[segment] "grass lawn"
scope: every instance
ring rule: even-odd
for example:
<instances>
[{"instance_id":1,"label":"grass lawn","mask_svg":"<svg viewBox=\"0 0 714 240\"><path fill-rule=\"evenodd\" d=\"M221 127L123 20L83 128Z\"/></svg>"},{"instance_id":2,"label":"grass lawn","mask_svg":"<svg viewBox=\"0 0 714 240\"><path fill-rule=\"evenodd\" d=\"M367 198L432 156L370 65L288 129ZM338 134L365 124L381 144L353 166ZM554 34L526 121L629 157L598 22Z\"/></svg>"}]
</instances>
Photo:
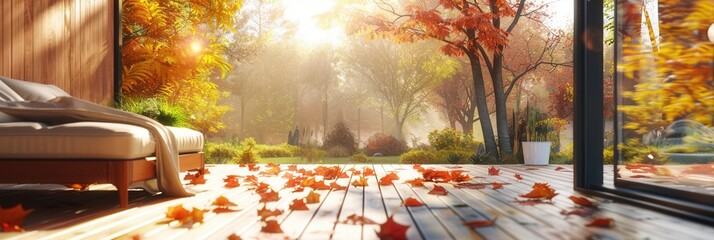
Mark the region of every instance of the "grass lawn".
<instances>
[{"instance_id":1,"label":"grass lawn","mask_svg":"<svg viewBox=\"0 0 714 240\"><path fill-rule=\"evenodd\" d=\"M289 157L267 158L261 158L257 163L267 163L290 164L399 164L399 156L385 156L383 157L368 157L368 162L361 162L351 161L349 157L336 158L328 157L322 159L317 161L312 162L308 162L307 159L302 159L299 157ZM229 164L230 162L223 160L212 161L209 159L207 159L207 163L212 163Z\"/></svg>"}]
</instances>

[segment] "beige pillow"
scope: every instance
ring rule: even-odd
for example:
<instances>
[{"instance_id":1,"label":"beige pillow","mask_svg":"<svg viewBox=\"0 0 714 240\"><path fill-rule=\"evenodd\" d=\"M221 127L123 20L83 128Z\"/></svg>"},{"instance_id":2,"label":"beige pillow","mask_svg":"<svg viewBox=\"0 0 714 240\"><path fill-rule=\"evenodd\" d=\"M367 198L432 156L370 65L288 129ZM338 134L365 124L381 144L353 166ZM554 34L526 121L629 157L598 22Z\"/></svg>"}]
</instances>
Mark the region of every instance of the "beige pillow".
<instances>
[{"instance_id":1,"label":"beige pillow","mask_svg":"<svg viewBox=\"0 0 714 240\"><path fill-rule=\"evenodd\" d=\"M21 97L25 100L30 101L48 101L60 96L70 96L68 94L59 88L53 85L42 84L12 79L4 77L0 77L0 81L2 81L10 88Z\"/></svg>"},{"instance_id":2,"label":"beige pillow","mask_svg":"<svg viewBox=\"0 0 714 240\"><path fill-rule=\"evenodd\" d=\"M13 101L22 101L25 100L21 97L2 81L0 81L0 101L6 102ZM16 118L2 112L0 112L0 123L11 122L15 122L20 120Z\"/></svg>"}]
</instances>

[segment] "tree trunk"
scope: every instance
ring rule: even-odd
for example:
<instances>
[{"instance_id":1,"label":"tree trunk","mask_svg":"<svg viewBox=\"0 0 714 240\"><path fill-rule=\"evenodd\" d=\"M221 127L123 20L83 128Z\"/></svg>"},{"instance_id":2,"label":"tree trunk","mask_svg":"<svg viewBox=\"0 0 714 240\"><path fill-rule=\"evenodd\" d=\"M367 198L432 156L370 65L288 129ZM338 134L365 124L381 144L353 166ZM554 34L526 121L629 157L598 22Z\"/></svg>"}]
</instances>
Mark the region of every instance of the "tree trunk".
<instances>
[{"instance_id":1,"label":"tree trunk","mask_svg":"<svg viewBox=\"0 0 714 240\"><path fill-rule=\"evenodd\" d=\"M484 145L486 149L486 153L491 157L497 158L499 157L492 125L491 122L488 109L485 88L481 67L480 60L478 56L470 52L468 55L470 62L473 79L476 102L480 125L483 133Z\"/></svg>"},{"instance_id":2,"label":"tree trunk","mask_svg":"<svg viewBox=\"0 0 714 240\"><path fill-rule=\"evenodd\" d=\"M500 154L502 158L512 158L512 148L510 136L508 129L508 123L506 97L503 88L503 80L502 82L503 75L502 71L503 65L503 56L499 53L494 54L493 63L492 79L494 91L494 96L495 100L497 129L498 138Z\"/></svg>"},{"instance_id":3,"label":"tree trunk","mask_svg":"<svg viewBox=\"0 0 714 240\"><path fill-rule=\"evenodd\" d=\"M384 123L384 112L383 107L384 109L384 104L381 104L380 107L380 113L381 129L381 133L384 133L385 132Z\"/></svg>"},{"instance_id":4,"label":"tree trunk","mask_svg":"<svg viewBox=\"0 0 714 240\"><path fill-rule=\"evenodd\" d=\"M456 120L452 119L450 119L448 120L449 124L449 127L452 129L456 129Z\"/></svg>"},{"instance_id":5,"label":"tree trunk","mask_svg":"<svg viewBox=\"0 0 714 240\"><path fill-rule=\"evenodd\" d=\"M324 143L329 130L328 129L328 102L326 98L323 102L323 134L322 139L324 145Z\"/></svg>"},{"instance_id":6,"label":"tree trunk","mask_svg":"<svg viewBox=\"0 0 714 240\"><path fill-rule=\"evenodd\" d=\"M357 147L359 150L361 143L361 107L358 107L357 114Z\"/></svg>"},{"instance_id":7,"label":"tree trunk","mask_svg":"<svg viewBox=\"0 0 714 240\"><path fill-rule=\"evenodd\" d=\"M466 121L464 121L460 122L461 127L462 125L462 130L464 134L468 134L473 132L473 125L474 121L472 116L471 119L466 119Z\"/></svg>"},{"instance_id":8,"label":"tree trunk","mask_svg":"<svg viewBox=\"0 0 714 240\"><path fill-rule=\"evenodd\" d=\"M403 138L403 130L404 120L399 120L399 116L395 116L395 122L394 137L400 140L404 139Z\"/></svg>"},{"instance_id":9,"label":"tree trunk","mask_svg":"<svg viewBox=\"0 0 714 240\"><path fill-rule=\"evenodd\" d=\"M241 97L240 104L240 112L241 116L240 125L240 133L239 138L240 140L244 139L245 135L245 102Z\"/></svg>"}]
</instances>

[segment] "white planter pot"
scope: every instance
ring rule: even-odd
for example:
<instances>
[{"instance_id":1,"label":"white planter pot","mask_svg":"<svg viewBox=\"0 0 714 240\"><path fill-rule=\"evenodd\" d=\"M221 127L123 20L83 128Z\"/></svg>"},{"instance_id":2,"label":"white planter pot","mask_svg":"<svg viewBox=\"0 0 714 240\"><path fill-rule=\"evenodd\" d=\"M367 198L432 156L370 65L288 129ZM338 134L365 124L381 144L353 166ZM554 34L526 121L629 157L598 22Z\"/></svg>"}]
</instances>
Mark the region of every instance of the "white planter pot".
<instances>
[{"instance_id":1,"label":"white planter pot","mask_svg":"<svg viewBox=\"0 0 714 240\"><path fill-rule=\"evenodd\" d=\"M524 161L525 165L549 165L550 148L551 142L522 142L522 145L524 157Z\"/></svg>"}]
</instances>

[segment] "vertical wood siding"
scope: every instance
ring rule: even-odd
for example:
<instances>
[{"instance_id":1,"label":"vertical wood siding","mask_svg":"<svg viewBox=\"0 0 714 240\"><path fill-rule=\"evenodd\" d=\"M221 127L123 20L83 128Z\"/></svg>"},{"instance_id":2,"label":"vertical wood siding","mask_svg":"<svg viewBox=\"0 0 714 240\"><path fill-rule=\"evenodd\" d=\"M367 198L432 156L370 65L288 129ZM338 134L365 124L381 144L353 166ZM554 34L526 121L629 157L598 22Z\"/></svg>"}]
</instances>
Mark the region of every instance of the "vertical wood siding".
<instances>
[{"instance_id":1,"label":"vertical wood siding","mask_svg":"<svg viewBox=\"0 0 714 240\"><path fill-rule=\"evenodd\" d=\"M76 97L102 104L110 104L113 100L114 85L113 10L113 0L0 0L0 75L12 78L34 82L54 84Z\"/></svg>"}]
</instances>

